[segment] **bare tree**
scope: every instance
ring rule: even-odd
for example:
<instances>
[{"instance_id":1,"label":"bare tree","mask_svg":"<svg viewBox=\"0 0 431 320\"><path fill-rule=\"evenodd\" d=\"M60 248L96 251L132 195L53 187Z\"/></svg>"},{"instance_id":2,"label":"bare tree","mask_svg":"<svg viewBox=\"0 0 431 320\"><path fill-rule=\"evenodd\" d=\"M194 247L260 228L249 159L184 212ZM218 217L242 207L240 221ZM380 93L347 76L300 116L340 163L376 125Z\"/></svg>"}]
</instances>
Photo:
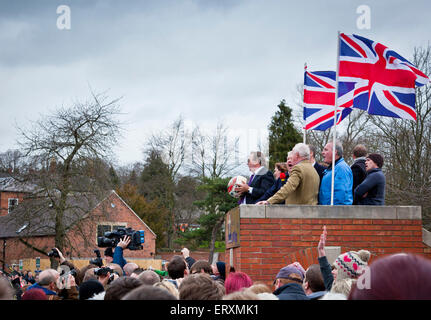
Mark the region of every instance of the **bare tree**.
<instances>
[{"instance_id":1,"label":"bare tree","mask_svg":"<svg viewBox=\"0 0 431 320\"><path fill-rule=\"evenodd\" d=\"M69 107L62 107L34 122L29 130L18 127L20 134L19 144L26 160L26 170L21 170L17 178L37 185L36 191L32 197L47 200L54 214L52 218L55 222L55 246L62 250L67 243L72 243L67 237L67 231L72 227L79 226L79 221L82 216L81 210L87 210L92 207L91 202L99 200L106 190L105 180L101 174L104 167L102 163L104 159L109 159L112 153L112 148L116 143L120 133L121 124L115 117L120 114L119 99L110 100L104 95L92 93L92 97L84 102L75 102ZM71 198L84 195L88 198L89 203L86 208L79 208ZM77 220L72 223L66 223L73 215Z\"/></svg>"},{"instance_id":2,"label":"bare tree","mask_svg":"<svg viewBox=\"0 0 431 320\"><path fill-rule=\"evenodd\" d=\"M373 117L372 122L376 128L375 135L379 141L377 148L385 157L385 168L387 179L387 202L391 204L398 204L421 205L423 214L423 223L426 228L431 229L431 123L431 85L416 88L416 101L415 105L417 117L417 121L406 120L382 117ZM427 75L431 75L431 45L425 47L415 48L412 63Z\"/></svg>"}]
</instances>

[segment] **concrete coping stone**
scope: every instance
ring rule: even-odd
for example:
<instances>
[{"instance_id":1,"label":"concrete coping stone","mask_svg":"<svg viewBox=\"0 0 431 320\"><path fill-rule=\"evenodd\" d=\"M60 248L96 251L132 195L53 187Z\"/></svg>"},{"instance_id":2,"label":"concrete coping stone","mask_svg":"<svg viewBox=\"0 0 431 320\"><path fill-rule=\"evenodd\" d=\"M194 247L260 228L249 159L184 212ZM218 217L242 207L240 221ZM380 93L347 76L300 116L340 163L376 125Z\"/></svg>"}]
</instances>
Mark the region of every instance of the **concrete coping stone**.
<instances>
[{"instance_id":1,"label":"concrete coping stone","mask_svg":"<svg viewBox=\"0 0 431 320\"><path fill-rule=\"evenodd\" d=\"M406 220L422 220L421 206L337 206L305 205L240 205L240 218L260 218L313 219L377 219Z\"/></svg>"}]
</instances>

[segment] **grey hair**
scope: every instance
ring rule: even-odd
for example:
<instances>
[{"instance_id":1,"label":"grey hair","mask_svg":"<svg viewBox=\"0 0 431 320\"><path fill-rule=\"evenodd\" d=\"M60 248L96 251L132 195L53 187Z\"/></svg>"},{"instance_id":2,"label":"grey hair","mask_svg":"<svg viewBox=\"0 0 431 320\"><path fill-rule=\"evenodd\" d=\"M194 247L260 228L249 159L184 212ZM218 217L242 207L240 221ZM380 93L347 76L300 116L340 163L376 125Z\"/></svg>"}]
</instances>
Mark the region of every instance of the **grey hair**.
<instances>
[{"instance_id":1,"label":"grey hair","mask_svg":"<svg viewBox=\"0 0 431 320\"><path fill-rule=\"evenodd\" d=\"M335 148L337 153L340 158L343 157L343 147L341 143L342 142L337 141L335 145Z\"/></svg>"},{"instance_id":2,"label":"grey hair","mask_svg":"<svg viewBox=\"0 0 431 320\"><path fill-rule=\"evenodd\" d=\"M297 153L298 153L301 158L310 159L310 150L309 146L303 143L297 143L292 150L292 152Z\"/></svg>"},{"instance_id":3,"label":"grey hair","mask_svg":"<svg viewBox=\"0 0 431 320\"><path fill-rule=\"evenodd\" d=\"M51 283L56 281L59 274L58 271L57 271L53 269L46 269L39 274L39 278L38 283L40 286L47 286Z\"/></svg>"},{"instance_id":4,"label":"grey hair","mask_svg":"<svg viewBox=\"0 0 431 320\"><path fill-rule=\"evenodd\" d=\"M343 156L343 147L341 143L342 142L336 141L335 148L337 154L341 159ZM333 142L327 142L331 144L331 150L333 147Z\"/></svg>"},{"instance_id":5,"label":"grey hair","mask_svg":"<svg viewBox=\"0 0 431 320\"><path fill-rule=\"evenodd\" d=\"M262 166L266 167L266 159L264 153L259 151L254 151L250 153L250 158L248 158L254 162L257 162Z\"/></svg>"}]
</instances>

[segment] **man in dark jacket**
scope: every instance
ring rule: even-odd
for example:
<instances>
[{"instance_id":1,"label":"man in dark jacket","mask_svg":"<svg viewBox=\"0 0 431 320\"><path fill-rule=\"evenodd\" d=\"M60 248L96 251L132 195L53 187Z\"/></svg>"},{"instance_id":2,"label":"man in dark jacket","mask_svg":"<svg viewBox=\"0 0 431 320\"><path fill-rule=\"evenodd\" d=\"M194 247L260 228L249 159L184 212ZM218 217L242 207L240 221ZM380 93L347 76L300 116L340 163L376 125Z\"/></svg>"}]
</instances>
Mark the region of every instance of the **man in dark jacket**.
<instances>
[{"instance_id":1,"label":"man in dark jacket","mask_svg":"<svg viewBox=\"0 0 431 320\"><path fill-rule=\"evenodd\" d=\"M281 300L309 300L303 289L302 284L304 278L303 274L299 269L292 265L281 268L277 275L274 283L276 290L272 293L275 295Z\"/></svg>"},{"instance_id":2,"label":"man in dark jacket","mask_svg":"<svg viewBox=\"0 0 431 320\"><path fill-rule=\"evenodd\" d=\"M238 184L237 191L241 193L239 204L255 204L259 198L265 194L265 192L273 186L275 182L275 180L272 172L265 167L266 163L265 157L263 153L259 151L255 152L251 152L247 164L252 174L248 183L249 184Z\"/></svg>"},{"instance_id":3,"label":"man in dark jacket","mask_svg":"<svg viewBox=\"0 0 431 320\"><path fill-rule=\"evenodd\" d=\"M318 163L315 158L316 150L316 148L312 145L308 145L310 149L310 161L317 172L321 181L325 171L326 167Z\"/></svg>"},{"instance_id":4,"label":"man in dark jacket","mask_svg":"<svg viewBox=\"0 0 431 320\"><path fill-rule=\"evenodd\" d=\"M354 191L358 185L362 183L366 176L367 175L365 165L367 150L365 146L361 144L354 146L353 153L352 157L354 161L354 162L351 167L351 168L353 175L353 183L352 192L355 192ZM354 198L353 203L353 205L356 205L357 203Z\"/></svg>"},{"instance_id":5,"label":"man in dark jacket","mask_svg":"<svg viewBox=\"0 0 431 320\"><path fill-rule=\"evenodd\" d=\"M366 164L367 176L361 184L355 189L354 193L354 197L356 200L358 205L384 205L385 201L385 177L381 169L383 165L383 157L379 154L369 154L366 160Z\"/></svg>"}]
</instances>

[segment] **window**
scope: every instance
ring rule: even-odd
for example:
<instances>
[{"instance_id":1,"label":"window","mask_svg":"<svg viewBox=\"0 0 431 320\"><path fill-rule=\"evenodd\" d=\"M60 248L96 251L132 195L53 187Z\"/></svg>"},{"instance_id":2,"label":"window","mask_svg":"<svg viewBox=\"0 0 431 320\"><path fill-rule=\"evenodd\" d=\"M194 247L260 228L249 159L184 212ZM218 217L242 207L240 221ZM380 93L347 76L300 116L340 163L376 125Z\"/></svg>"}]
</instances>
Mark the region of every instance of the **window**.
<instances>
[{"instance_id":1,"label":"window","mask_svg":"<svg viewBox=\"0 0 431 320\"><path fill-rule=\"evenodd\" d=\"M10 213L18 204L18 198L9 198L8 201L8 213Z\"/></svg>"},{"instance_id":2,"label":"window","mask_svg":"<svg viewBox=\"0 0 431 320\"><path fill-rule=\"evenodd\" d=\"M111 232L116 230L119 228L125 228L127 227L126 224L118 224L102 223L104 224L99 224L97 227L97 237L103 237L106 231L107 232Z\"/></svg>"}]
</instances>

